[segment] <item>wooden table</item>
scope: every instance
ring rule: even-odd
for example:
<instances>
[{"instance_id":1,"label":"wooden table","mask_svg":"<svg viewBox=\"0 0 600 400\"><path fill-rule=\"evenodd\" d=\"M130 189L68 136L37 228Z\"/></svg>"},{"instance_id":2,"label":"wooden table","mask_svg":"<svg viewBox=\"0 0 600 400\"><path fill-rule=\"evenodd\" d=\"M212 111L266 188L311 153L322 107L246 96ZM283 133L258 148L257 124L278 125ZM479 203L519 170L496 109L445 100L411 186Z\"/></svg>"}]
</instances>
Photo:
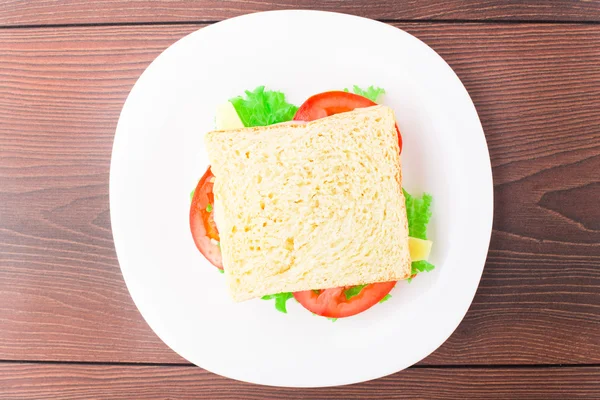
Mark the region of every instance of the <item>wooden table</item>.
<instances>
[{"instance_id":1,"label":"wooden table","mask_svg":"<svg viewBox=\"0 0 600 400\"><path fill-rule=\"evenodd\" d=\"M473 399L600 399L600 0L519 0L349 1L281 0L274 4L261 0L210 0L155 2L147 0L45 1L1 0L0 9L0 399L160 399L171 398L234 399L391 399L402 398ZM194 367L166 347L142 320L125 287L115 255L109 219L108 184L112 141L122 104L138 76L157 55L176 40L211 23L240 14L278 8L325 8L379 19L410 32L442 54L466 86L478 110L491 152L495 189L495 220L489 256L477 295L464 321L441 348L410 369L379 380L345 387L304 390L262 387L231 381Z\"/></svg>"}]
</instances>

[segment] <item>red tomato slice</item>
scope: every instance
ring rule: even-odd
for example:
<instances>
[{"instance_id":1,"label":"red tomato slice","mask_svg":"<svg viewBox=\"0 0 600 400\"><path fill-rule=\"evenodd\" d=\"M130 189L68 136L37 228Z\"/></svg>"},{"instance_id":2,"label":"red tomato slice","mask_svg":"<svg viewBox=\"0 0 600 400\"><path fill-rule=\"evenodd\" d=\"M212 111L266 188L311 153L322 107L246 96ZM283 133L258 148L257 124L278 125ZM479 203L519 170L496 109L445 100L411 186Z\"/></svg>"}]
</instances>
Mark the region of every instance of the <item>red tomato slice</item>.
<instances>
[{"instance_id":1,"label":"red tomato slice","mask_svg":"<svg viewBox=\"0 0 600 400\"><path fill-rule=\"evenodd\" d=\"M212 209L214 203L213 186L214 174L213 176L210 166L198 183L193 196L190 211L190 226L193 239L199 251L215 266L220 269L223 269L221 252L219 247L213 243L212 239L219 241L219 234L214 219L214 209Z\"/></svg>"},{"instance_id":2,"label":"red tomato slice","mask_svg":"<svg viewBox=\"0 0 600 400\"><path fill-rule=\"evenodd\" d=\"M344 288L334 288L316 292L311 290L293 293L297 301L310 311L319 315L334 318L348 317L364 311L376 304L392 290L397 282L386 282L367 285L360 293L348 300L344 294ZM313 95L300 106L293 120L302 121L311 121L340 113L351 111L357 108L362 108L376 105L376 103L365 97L348 92L338 91L331 91ZM402 139L399 129L396 123L400 152L402 149Z\"/></svg>"},{"instance_id":3,"label":"red tomato slice","mask_svg":"<svg viewBox=\"0 0 600 400\"><path fill-rule=\"evenodd\" d=\"M376 103L365 97L352 93L341 91L330 91L317 94L312 96L303 103L297 111L293 120L302 121L312 121L336 114L351 111L357 108L363 108L376 105ZM396 128L398 136L400 151L402 150L402 136L396 123Z\"/></svg>"},{"instance_id":4,"label":"red tomato slice","mask_svg":"<svg viewBox=\"0 0 600 400\"><path fill-rule=\"evenodd\" d=\"M304 102L297 111L294 120L307 121L312 121L336 114L351 111L357 108L363 108L376 105L376 103L365 97L348 92L338 91L330 91L313 95Z\"/></svg>"},{"instance_id":5,"label":"red tomato slice","mask_svg":"<svg viewBox=\"0 0 600 400\"><path fill-rule=\"evenodd\" d=\"M362 312L372 307L380 301L394 288L396 281L370 284L362 289L359 294L347 300L344 292L345 288L341 287L319 291L315 291L311 290L293 293L295 298L303 307L316 314L325 317L336 318L340 318L352 316Z\"/></svg>"}]
</instances>

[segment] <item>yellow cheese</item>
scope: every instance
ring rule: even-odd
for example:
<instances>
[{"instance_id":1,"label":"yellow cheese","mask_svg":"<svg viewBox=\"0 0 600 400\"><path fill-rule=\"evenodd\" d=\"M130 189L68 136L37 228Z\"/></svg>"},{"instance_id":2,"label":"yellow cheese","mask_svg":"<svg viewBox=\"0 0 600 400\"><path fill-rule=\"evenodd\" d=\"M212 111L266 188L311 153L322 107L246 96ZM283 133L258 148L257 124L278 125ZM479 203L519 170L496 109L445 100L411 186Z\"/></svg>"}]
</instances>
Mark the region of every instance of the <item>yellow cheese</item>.
<instances>
[{"instance_id":1,"label":"yellow cheese","mask_svg":"<svg viewBox=\"0 0 600 400\"><path fill-rule=\"evenodd\" d=\"M229 101L221 104L217 107L216 116L216 130L230 130L244 128L244 126L233 105Z\"/></svg>"},{"instance_id":2,"label":"yellow cheese","mask_svg":"<svg viewBox=\"0 0 600 400\"><path fill-rule=\"evenodd\" d=\"M432 245L432 241L428 240L424 240L412 237L408 237L408 242L411 259L413 261L428 260Z\"/></svg>"}]
</instances>

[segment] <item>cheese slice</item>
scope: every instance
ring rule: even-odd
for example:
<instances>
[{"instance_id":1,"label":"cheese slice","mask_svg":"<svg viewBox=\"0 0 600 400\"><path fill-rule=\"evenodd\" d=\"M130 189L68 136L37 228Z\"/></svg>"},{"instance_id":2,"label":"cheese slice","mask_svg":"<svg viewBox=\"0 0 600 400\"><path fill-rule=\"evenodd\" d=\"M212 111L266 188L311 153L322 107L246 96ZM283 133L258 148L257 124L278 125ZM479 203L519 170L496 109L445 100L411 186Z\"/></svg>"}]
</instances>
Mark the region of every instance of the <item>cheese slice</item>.
<instances>
[{"instance_id":1,"label":"cheese slice","mask_svg":"<svg viewBox=\"0 0 600 400\"><path fill-rule=\"evenodd\" d=\"M231 102L226 102L217 106L215 121L217 130L226 130L239 129L245 127Z\"/></svg>"},{"instance_id":2,"label":"cheese slice","mask_svg":"<svg viewBox=\"0 0 600 400\"><path fill-rule=\"evenodd\" d=\"M428 240L424 240L412 237L409 237L408 242L411 260L414 261L428 260L431 250L433 241Z\"/></svg>"}]
</instances>

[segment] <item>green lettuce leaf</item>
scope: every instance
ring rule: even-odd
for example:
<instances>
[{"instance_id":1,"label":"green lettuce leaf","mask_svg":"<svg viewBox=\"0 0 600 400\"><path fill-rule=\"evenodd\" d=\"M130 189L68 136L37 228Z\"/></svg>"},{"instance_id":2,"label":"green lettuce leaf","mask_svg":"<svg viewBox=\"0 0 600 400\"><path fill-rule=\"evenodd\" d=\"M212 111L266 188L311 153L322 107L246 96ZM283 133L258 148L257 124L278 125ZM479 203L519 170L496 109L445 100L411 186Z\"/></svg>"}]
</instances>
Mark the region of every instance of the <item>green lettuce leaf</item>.
<instances>
[{"instance_id":1,"label":"green lettuce leaf","mask_svg":"<svg viewBox=\"0 0 600 400\"><path fill-rule=\"evenodd\" d=\"M349 288L344 291L344 294L347 300L351 299L353 297L357 296L362 290L366 285L358 285Z\"/></svg>"},{"instance_id":2,"label":"green lettuce leaf","mask_svg":"<svg viewBox=\"0 0 600 400\"><path fill-rule=\"evenodd\" d=\"M362 89L355 84L353 87L353 92L358 95L365 97L376 103L379 97L386 93L384 89L378 87L370 86L366 89ZM349 91L347 88L343 90L348 93Z\"/></svg>"},{"instance_id":3,"label":"green lettuce leaf","mask_svg":"<svg viewBox=\"0 0 600 400\"><path fill-rule=\"evenodd\" d=\"M272 125L273 124L292 120L298 108L294 105L290 104L285 101L285 96L282 92L265 90L265 86L259 86L253 91L245 91L246 98L240 96L230 99L230 100L244 125L247 127Z\"/></svg>"},{"instance_id":4,"label":"green lettuce leaf","mask_svg":"<svg viewBox=\"0 0 600 400\"><path fill-rule=\"evenodd\" d=\"M265 300L269 300L274 299L275 301L275 308L279 311L283 313L287 313L287 309L286 306L287 300L288 300L294 296L291 292L282 292L284 293L280 293L271 295L266 295L261 298L261 299Z\"/></svg>"},{"instance_id":5,"label":"green lettuce leaf","mask_svg":"<svg viewBox=\"0 0 600 400\"><path fill-rule=\"evenodd\" d=\"M411 195L403 189L403 192L405 197L407 217L409 229L409 236L420 239L427 240L427 226L432 214L431 210L432 196L426 193L420 198ZM412 262L411 267L411 275L415 275L421 272L429 272L435 268L431 263L424 261L420 261ZM413 280L409 277L408 281L409 283Z\"/></svg>"},{"instance_id":6,"label":"green lettuce leaf","mask_svg":"<svg viewBox=\"0 0 600 400\"><path fill-rule=\"evenodd\" d=\"M403 189L404 197L405 195L407 217L409 230L409 236L425 240L427 239L427 225L431 216L431 210L432 196L426 193L420 198L411 196L410 194Z\"/></svg>"},{"instance_id":7,"label":"green lettuce leaf","mask_svg":"<svg viewBox=\"0 0 600 400\"><path fill-rule=\"evenodd\" d=\"M421 261L416 261L411 263L411 275L415 275L422 272L428 272L432 271L435 267L435 266L427 261L423 260L419 260ZM409 284L412 280L412 278L408 278L408 279Z\"/></svg>"},{"instance_id":8,"label":"green lettuce leaf","mask_svg":"<svg viewBox=\"0 0 600 400\"><path fill-rule=\"evenodd\" d=\"M195 189L193 189L190 193L190 202L192 201L195 191Z\"/></svg>"},{"instance_id":9,"label":"green lettuce leaf","mask_svg":"<svg viewBox=\"0 0 600 400\"><path fill-rule=\"evenodd\" d=\"M379 302L380 303L386 302L388 300L392 297L389 293L387 295L382 298Z\"/></svg>"},{"instance_id":10,"label":"green lettuce leaf","mask_svg":"<svg viewBox=\"0 0 600 400\"><path fill-rule=\"evenodd\" d=\"M218 273L224 274L224 270L219 268L216 269L220 272Z\"/></svg>"},{"instance_id":11,"label":"green lettuce leaf","mask_svg":"<svg viewBox=\"0 0 600 400\"><path fill-rule=\"evenodd\" d=\"M428 272L432 271L435 267L430 263L429 262L424 260L419 260L421 261L416 261L411 263L411 274L416 274L422 272Z\"/></svg>"}]
</instances>

